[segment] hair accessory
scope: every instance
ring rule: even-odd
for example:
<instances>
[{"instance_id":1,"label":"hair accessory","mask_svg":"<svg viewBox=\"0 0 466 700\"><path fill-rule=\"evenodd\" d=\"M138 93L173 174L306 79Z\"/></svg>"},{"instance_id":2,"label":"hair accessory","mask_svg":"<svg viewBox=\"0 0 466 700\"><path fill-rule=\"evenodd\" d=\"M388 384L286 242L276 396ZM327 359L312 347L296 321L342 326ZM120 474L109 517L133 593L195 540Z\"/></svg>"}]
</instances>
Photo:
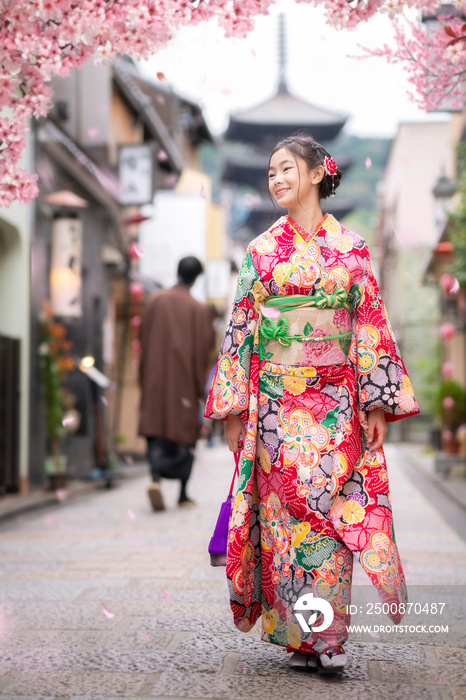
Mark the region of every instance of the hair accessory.
<instances>
[{"instance_id":1,"label":"hair accessory","mask_svg":"<svg viewBox=\"0 0 466 700\"><path fill-rule=\"evenodd\" d=\"M334 177L337 172L337 166L334 160L329 156L327 156L324 161L324 167L327 175L332 176L332 191L331 195L333 199L335 195Z\"/></svg>"}]
</instances>

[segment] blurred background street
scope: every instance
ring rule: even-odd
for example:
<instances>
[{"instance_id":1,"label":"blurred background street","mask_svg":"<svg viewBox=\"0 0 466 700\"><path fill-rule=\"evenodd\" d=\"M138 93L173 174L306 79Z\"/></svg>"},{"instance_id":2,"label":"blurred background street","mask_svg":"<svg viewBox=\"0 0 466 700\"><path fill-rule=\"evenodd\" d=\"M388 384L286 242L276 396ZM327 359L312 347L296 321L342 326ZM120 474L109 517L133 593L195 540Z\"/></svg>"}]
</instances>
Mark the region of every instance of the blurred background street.
<instances>
[{"instance_id":1,"label":"blurred background street","mask_svg":"<svg viewBox=\"0 0 466 700\"><path fill-rule=\"evenodd\" d=\"M322 9L292 0L279 0L244 39L225 37L223 28L211 23L186 26L150 60L139 62L122 52L96 64L92 60L52 78L53 104L46 116L31 120L22 160L31 173L38 173L38 197L0 209L0 697L35 699L149 697L277 700L282 697L377 700L466 700L466 107L444 99L426 114L409 99L405 74L385 59L354 61L360 43L375 50L392 34L390 1L372 21L343 32L324 23ZM216 340L209 359L210 378L224 331L241 262L248 244L283 214L269 200L266 175L270 150L281 137L303 129L323 144L344 174L335 198L323 200L324 209L367 241L380 290L422 413L390 426L386 447L397 538L414 607L406 633L381 630L389 619L366 614L373 592L361 569L355 569L354 623L378 628L352 633L348 647L350 662L341 678L329 679L290 672L284 650L261 643L257 629L245 636L235 630L230 615L224 569L211 569L206 548L233 471L233 461L220 437L205 420L188 492L198 506L178 509L178 482L161 481L168 510L153 513L146 492L149 482L146 442L139 429L142 320L150 298L177 283L177 263L183 256L196 256L204 268L189 293L210 310ZM200 423L203 405L182 395L179 403ZM418 19L421 27L439 26L439 12ZM432 623L448 631L417 630ZM444 603L441 616L430 606ZM455 4L456 20L465 19Z\"/></svg>"},{"instance_id":2,"label":"blurred background street","mask_svg":"<svg viewBox=\"0 0 466 700\"><path fill-rule=\"evenodd\" d=\"M387 453L397 538L408 581L411 602L446 603L442 615L409 614L402 624L449 625L448 633L385 632L354 633L347 645L350 661L341 678L329 679L290 671L285 650L261 642L257 628L246 635L237 631L231 620L224 569L210 568L207 547L220 503L225 497L234 463L223 444L209 448L201 442L192 482L192 495L199 505L188 509L178 509L176 482L163 482L167 511L152 513L146 492L149 482L146 465L132 466L133 476L120 481L117 488L4 521L0 541L2 556L0 627L0 696L14 698L126 698L149 697L179 699L198 698L278 700L284 696L318 697L324 700L404 698L455 700L466 697L465 645L466 587L466 510L452 507L448 523L432 499L411 481L410 473L418 473L418 484L425 484L422 452L401 444L388 446ZM372 590L359 564L355 570L353 603L364 604ZM390 620L356 614L353 623L387 625Z\"/></svg>"}]
</instances>

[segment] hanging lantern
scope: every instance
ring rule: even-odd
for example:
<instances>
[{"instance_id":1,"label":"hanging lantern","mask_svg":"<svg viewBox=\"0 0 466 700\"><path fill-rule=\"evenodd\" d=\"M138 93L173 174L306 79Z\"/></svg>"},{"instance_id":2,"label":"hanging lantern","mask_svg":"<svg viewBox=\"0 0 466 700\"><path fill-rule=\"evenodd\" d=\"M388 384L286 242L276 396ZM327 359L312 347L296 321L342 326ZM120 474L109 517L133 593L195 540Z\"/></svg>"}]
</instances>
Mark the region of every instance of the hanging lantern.
<instances>
[{"instance_id":1,"label":"hanging lantern","mask_svg":"<svg viewBox=\"0 0 466 700\"><path fill-rule=\"evenodd\" d=\"M131 294L135 300L142 300L144 292L144 288L142 284L139 282L131 282L129 289Z\"/></svg>"},{"instance_id":2,"label":"hanging lantern","mask_svg":"<svg viewBox=\"0 0 466 700\"><path fill-rule=\"evenodd\" d=\"M446 379L450 378L453 374L454 368L453 364L450 362L444 362L441 369L442 374Z\"/></svg>"},{"instance_id":3,"label":"hanging lantern","mask_svg":"<svg viewBox=\"0 0 466 700\"><path fill-rule=\"evenodd\" d=\"M454 336L456 332L456 330L454 324L447 322L442 325L440 329L440 335L446 340L451 340Z\"/></svg>"},{"instance_id":4,"label":"hanging lantern","mask_svg":"<svg viewBox=\"0 0 466 700\"><path fill-rule=\"evenodd\" d=\"M442 405L445 411L450 411L454 408L455 402L453 398L449 396L447 396L442 400Z\"/></svg>"},{"instance_id":5,"label":"hanging lantern","mask_svg":"<svg viewBox=\"0 0 466 700\"><path fill-rule=\"evenodd\" d=\"M452 293L452 291L455 285L455 277L450 273L445 273L441 276L440 281L440 285L443 290L448 293Z\"/></svg>"},{"instance_id":6,"label":"hanging lantern","mask_svg":"<svg viewBox=\"0 0 466 700\"><path fill-rule=\"evenodd\" d=\"M55 219L52 226L51 241L50 296L52 315L69 318L80 318L82 314L82 278L81 274L82 262L82 222L76 217L67 216Z\"/></svg>"}]
</instances>

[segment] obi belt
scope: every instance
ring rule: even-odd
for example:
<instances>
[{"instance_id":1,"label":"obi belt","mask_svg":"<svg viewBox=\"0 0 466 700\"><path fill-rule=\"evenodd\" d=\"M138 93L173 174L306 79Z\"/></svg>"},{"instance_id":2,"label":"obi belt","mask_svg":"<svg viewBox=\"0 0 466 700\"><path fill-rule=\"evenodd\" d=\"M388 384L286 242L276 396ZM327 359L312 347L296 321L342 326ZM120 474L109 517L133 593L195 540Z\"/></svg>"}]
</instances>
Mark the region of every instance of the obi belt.
<instances>
[{"instance_id":1,"label":"obi belt","mask_svg":"<svg viewBox=\"0 0 466 700\"><path fill-rule=\"evenodd\" d=\"M313 296L302 295L272 296L263 302L264 309L259 328L259 352L260 360L265 360L276 364L306 366L338 365L346 362L352 334L351 307L348 300L348 292L342 287L334 290L333 294L319 293Z\"/></svg>"}]
</instances>

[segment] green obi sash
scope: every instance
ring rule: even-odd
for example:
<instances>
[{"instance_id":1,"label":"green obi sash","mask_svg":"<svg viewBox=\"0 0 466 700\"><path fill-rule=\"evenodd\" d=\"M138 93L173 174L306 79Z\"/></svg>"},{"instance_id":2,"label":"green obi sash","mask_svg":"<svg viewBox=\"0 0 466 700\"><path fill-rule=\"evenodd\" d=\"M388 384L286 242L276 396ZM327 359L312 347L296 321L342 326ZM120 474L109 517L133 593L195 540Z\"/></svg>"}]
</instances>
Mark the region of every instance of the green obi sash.
<instances>
[{"instance_id":1,"label":"green obi sash","mask_svg":"<svg viewBox=\"0 0 466 700\"><path fill-rule=\"evenodd\" d=\"M300 295L274 296L268 297L263 303L264 309L277 309L278 313L276 318L262 315L259 328L260 359L266 359L279 364L316 364L340 364L346 360L352 332L351 327L351 310L346 289L342 287L336 289L330 294L320 292L313 296ZM339 314L338 325L335 324L335 312L339 309L345 310L343 314Z\"/></svg>"}]
</instances>

